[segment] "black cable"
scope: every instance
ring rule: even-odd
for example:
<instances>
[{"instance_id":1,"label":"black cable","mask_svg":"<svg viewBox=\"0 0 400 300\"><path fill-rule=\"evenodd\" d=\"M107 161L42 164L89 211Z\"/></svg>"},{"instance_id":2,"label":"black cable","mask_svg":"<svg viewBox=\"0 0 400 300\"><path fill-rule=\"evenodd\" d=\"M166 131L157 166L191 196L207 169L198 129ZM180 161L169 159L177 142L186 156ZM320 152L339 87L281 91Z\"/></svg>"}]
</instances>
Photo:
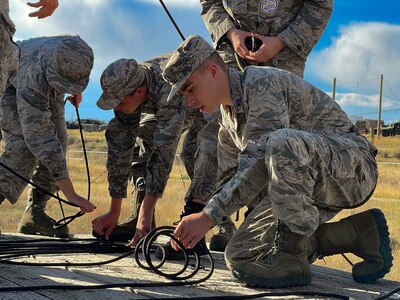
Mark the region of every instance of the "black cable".
<instances>
[{"instance_id":1,"label":"black cable","mask_svg":"<svg viewBox=\"0 0 400 300\"><path fill-rule=\"evenodd\" d=\"M86 170L87 178L87 190L88 188L87 196L87 200L90 201L91 182L90 181L90 173L88 160L86 148L83 134L83 130L79 113L78 107L74 106L77 116L77 118L81 140L82 148L83 151ZM74 215L65 217L63 213L63 218L55 222L53 226L54 229L59 229L67 225L73 221L77 218L82 216L86 213L79 211ZM61 208L62 212L63 212L63 209L61 203L60 204ZM68 98L68 96L64 102L64 106Z\"/></svg>"},{"instance_id":2,"label":"black cable","mask_svg":"<svg viewBox=\"0 0 400 300\"><path fill-rule=\"evenodd\" d=\"M146 237L139 242L135 249L128 248L124 245L107 241L88 239L62 239L58 240L42 239L7 241L0 241L0 263L9 264L44 266L93 266L111 263L134 254L135 259L139 266L171 280L180 280L176 282L170 282L154 283L150 282L140 283L131 282L115 284L106 284L82 286L70 285L54 285L21 287L10 287L0 288L0 292L16 292L50 290L87 290L117 288L129 287L133 288L183 286L197 284L204 282L212 276L214 268L214 263L211 255L208 251L207 257L210 262L209 270L205 277L201 277L198 279L186 280L193 278L201 268L200 265L200 257L194 252L189 253L177 239L173 236L174 227L164 226L151 231ZM155 244L155 240L162 235L167 236L174 240L182 250L186 258L183 264L183 268L177 272L173 273L165 273L161 268L165 261L165 256L156 266L151 260L151 255L155 248L159 247L163 250L162 245ZM83 263L32 263L11 261L10 259L20 258L24 256L34 256L42 254L48 254L52 255L63 254L84 253L88 254L97 253L121 253L125 253L113 259L99 262ZM217 299L252 299L266 297L306 296L325 297L340 299L350 299L348 296L334 293L303 291L293 291L289 292L265 292L248 295L239 295L200 297L192 297L192 299L200 300ZM400 291L400 287L375 299L376 300L383 300ZM191 270L188 275L184 275L190 265L188 260L194 256L196 262L192 272ZM146 267L139 258L141 254L148 265Z\"/></svg>"},{"instance_id":3,"label":"black cable","mask_svg":"<svg viewBox=\"0 0 400 300\"><path fill-rule=\"evenodd\" d=\"M23 181L31 185L35 188L39 190L45 194L54 198L64 203L75 207L79 207L79 206L61 198L45 190L39 186L28 179L24 177L12 169L2 162L0 160L0 165L17 177Z\"/></svg>"},{"instance_id":4,"label":"black cable","mask_svg":"<svg viewBox=\"0 0 400 300\"><path fill-rule=\"evenodd\" d=\"M180 36L182 40L185 40L185 38L178 26L174 19L170 13L168 9L165 5L163 1L164 0L159 0L159 1L161 4L164 10L167 14L173 25L177 31Z\"/></svg>"}]
</instances>

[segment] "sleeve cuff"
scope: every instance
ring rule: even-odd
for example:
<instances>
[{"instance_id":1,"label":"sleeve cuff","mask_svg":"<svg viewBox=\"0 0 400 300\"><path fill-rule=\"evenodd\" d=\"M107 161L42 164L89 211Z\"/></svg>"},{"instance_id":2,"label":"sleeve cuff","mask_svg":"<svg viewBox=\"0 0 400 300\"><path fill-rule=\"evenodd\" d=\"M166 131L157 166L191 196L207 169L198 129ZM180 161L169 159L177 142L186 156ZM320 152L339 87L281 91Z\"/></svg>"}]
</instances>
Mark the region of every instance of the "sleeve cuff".
<instances>
[{"instance_id":1,"label":"sleeve cuff","mask_svg":"<svg viewBox=\"0 0 400 300\"><path fill-rule=\"evenodd\" d=\"M215 197L211 198L208 204L204 207L203 211L215 224L219 224L224 222L227 221L228 217L227 218L226 213L221 201L220 202L215 195Z\"/></svg>"}]
</instances>

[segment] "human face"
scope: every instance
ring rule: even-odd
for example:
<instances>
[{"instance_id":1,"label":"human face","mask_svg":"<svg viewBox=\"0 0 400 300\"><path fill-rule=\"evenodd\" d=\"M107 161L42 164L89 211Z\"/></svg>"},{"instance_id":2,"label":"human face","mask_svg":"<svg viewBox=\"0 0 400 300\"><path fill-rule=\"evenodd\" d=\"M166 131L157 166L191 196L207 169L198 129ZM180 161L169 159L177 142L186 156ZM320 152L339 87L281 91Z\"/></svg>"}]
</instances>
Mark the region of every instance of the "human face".
<instances>
[{"instance_id":1,"label":"human face","mask_svg":"<svg viewBox=\"0 0 400 300\"><path fill-rule=\"evenodd\" d=\"M146 86L142 86L125 96L124 96L122 101L115 109L125 114L130 114L134 112L139 106L147 100L147 88Z\"/></svg>"},{"instance_id":2,"label":"human face","mask_svg":"<svg viewBox=\"0 0 400 300\"><path fill-rule=\"evenodd\" d=\"M215 77L215 73L211 70L209 68L205 69L197 68L191 75L185 83L180 92L185 98L186 102L188 106L193 107L197 109L201 112L213 112L217 110L219 105L219 98L217 86L218 86L217 81Z\"/></svg>"}]
</instances>

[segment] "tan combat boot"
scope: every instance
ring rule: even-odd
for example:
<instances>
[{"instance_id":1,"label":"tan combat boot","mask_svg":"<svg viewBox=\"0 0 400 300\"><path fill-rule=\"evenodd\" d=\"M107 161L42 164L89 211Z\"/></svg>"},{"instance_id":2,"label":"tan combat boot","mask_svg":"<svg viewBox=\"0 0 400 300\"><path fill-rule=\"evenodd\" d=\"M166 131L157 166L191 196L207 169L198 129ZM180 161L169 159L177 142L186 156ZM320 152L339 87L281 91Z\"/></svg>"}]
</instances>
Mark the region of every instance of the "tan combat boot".
<instances>
[{"instance_id":1,"label":"tan combat boot","mask_svg":"<svg viewBox=\"0 0 400 300\"><path fill-rule=\"evenodd\" d=\"M211 237L209 246L211 250L220 252L224 252L226 247L231 239L236 230L235 224L233 222L229 217L228 220L216 226L218 230L218 233L217 233Z\"/></svg>"},{"instance_id":2,"label":"tan combat boot","mask_svg":"<svg viewBox=\"0 0 400 300\"><path fill-rule=\"evenodd\" d=\"M266 288L282 288L292 286L302 286L310 284L311 280L311 272L308 260L307 249L308 237L306 236L291 232L285 225L279 222L275 238L273 247L265 254L260 255L255 261L251 262L245 261L237 262L232 271L235 277L251 286Z\"/></svg>"},{"instance_id":3,"label":"tan combat boot","mask_svg":"<svg viewBox=\"0 0 400 300\"><path fill-rule=\"evenodd\" d=\"M69 231L67 225L60 228L54 229L56 221L50 217L45 213L45 209L47 202L51 197L41 192L36 189L31 189L28 193L28 197L27 206L18 226L18 232L25 234L34 234L55 237L69 237Z\"/></svg>"},{"instance_id":4,"label":"tan combat boot","mask_svg":"<svg viewBox=\"0 0 400 300\"><path fill-rule=\"evenodd\" d=\"M365 283L372 283L381 278L391 270L393 260L392 251L390 245L389 231L385 217L382 211L376 208L344 218L337 222L327 223L320 226L316 232L318 247L317 252L319 258L336 254L351 253L363 259L363 261L355 264L352 270L353 277L356 282Z\"/></svg>"}]
</instances>

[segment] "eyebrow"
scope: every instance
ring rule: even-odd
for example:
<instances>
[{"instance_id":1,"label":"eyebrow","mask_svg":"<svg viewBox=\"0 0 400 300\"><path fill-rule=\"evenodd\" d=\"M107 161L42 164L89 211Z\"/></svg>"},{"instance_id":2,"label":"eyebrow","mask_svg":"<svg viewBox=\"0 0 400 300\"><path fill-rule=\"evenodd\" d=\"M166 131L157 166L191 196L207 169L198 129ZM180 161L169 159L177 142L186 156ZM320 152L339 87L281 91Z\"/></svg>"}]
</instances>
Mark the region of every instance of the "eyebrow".
<instances>
[{"instance_id":1,"label":"eyebrow","mask_svg":"<svg viewBox=\"0 0 400 300\"><path fill-rule=\"evenodd\" d=\"M184 93L191 84L190 82L186 82L180 90L181 93Z\"/></svg>"}]
</instances>

